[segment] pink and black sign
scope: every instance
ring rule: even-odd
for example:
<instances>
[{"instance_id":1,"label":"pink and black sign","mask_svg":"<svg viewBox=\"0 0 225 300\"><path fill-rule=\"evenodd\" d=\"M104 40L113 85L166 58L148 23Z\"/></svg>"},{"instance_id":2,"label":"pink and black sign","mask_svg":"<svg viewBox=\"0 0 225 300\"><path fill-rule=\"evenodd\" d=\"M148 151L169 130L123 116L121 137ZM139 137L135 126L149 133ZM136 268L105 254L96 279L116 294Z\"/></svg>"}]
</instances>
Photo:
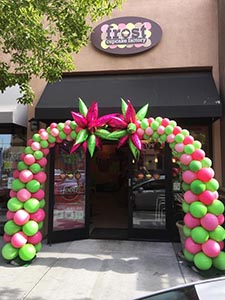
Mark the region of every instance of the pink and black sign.
<instances>
[{"instance_id":1,"label":"pink and black sign","mask_svg":"<svg viewBox=\"0 0 225 300\"><path fill-rule=\"evenodd\" d=\"M156 23L151 20L145 18L139 17L123 17L119 18L112 19L100 24L96 27L91 35L91 40L93 45L100 50L111 54L122 55L136 54L142 52L146 51L157 45L160 41L162 36L162 30L160 26Z\"/></svg>"}]
</instances>

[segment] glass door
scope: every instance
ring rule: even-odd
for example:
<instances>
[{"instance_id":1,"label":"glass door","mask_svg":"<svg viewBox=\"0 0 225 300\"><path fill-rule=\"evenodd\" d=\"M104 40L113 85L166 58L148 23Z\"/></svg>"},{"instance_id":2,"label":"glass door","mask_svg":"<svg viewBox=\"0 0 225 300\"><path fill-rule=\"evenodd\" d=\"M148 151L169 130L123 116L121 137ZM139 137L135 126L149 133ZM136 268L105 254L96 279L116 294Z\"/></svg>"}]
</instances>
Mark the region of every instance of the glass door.
<instances>
[{"instance_id":1,"label":"glass door","mask_svg":"<svg viewBox=\"0 0 225 300\"><path fill-rule=\"evenodd\" d=\"M157 240L170 240L171 232L171 219L173 207L172 200L172 193L171 164L171 158L169 146L162 146L157 143L145 143L140 156L138 160L132 160L130 178L131 185L130 192L130 220L129 233L130 237Z\"/></svg>"},{"instance_id":2,"label":"glass door","mask_svg":"<svg viewBox=\"0 0 225 300\"><path fill-rule=\"evenodd\" d=\"M71 154L70 155L71 143L67 142L63 142L62 144L57 144L51 155L50 169L51 169L50 187L49 191L50 197L49 217L48 240L49 243L80 239L88 237L87 207L86 194L86 157L82 148Z\"/></svg>"}]
</instances>

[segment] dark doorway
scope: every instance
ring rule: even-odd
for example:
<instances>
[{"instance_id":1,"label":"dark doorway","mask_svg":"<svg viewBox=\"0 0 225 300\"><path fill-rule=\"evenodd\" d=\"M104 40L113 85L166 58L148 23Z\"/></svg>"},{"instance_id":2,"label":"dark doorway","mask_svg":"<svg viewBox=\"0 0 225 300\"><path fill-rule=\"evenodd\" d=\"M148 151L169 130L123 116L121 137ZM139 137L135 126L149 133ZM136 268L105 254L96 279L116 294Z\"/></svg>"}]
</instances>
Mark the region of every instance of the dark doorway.
<instances>
[{"instance_id":1,"label":"dark doorway","mask_svg":"<svg viewBox=\"0 0 225 300\"><path fill-rule=\"evenodd\" d=\"M90 177L90 238L121 239L127 239L128 223L128 175L127 177L128 169L128 148L117 149L117 143L105 143L101 150L96 151L94 156L90 161L89 171Z\"/></svg>"}]
</instances>

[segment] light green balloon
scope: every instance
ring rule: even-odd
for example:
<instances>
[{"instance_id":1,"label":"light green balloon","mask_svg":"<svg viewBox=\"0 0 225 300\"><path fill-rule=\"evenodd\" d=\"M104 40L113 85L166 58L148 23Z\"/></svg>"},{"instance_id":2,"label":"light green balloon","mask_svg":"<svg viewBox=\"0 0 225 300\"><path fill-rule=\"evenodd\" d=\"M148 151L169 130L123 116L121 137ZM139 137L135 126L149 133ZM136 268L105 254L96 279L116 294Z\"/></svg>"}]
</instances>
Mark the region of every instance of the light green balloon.
<instances>
[{"instance_id":1,"label":"light green balloon","mask_svg":"<svg viewBox=\"0 0 225 300\"><path fill-rule=\"evenodd\" d=\"M225 252L221 251L219 255L217 257L213 258L213 266L219 270L225 271Z\"/></svg>"},{"instance_id":2,"label":"light green balloon","mask_svg":"<svg viewBox=\"0 0 225 300\"><path fill-rule=\"evenodd\" d=\"M32 236L32 235L36 234L39 229L38 227L38 223L32 220L28 221L25 225L23 225L22 229L24 233L28 236Z\"/></svg>"},{"instance_id":3,"label":"light green balloon","mask_svg":"<svg viewBox=\"0 0 225 300\"><path fill-rule=\"evenodd\" d=\"M18 256L18 249L14 248L11 244L12 243L6 243L3 247L1 251L2 251L2 254L3 258L9 261L12 260Z\"/></svg>"},{"instance_id":4,"label":"light green balloon","mask_svg":"<svg viewBox=\"0 0 225 300\"><path fill-rule=\"evenodd\" d=\"M31 198L24 203L24 208L27 212L32 213L36 212L40 207L40 202L35 198Z\"/></svg>"},{"instance_id":5,"label":"light green balloon","mask_svg":"<svg viewBox=\"0 0 225 300\"><path fill-rule=\"evenodd\" d=\"M224 213L224 205L220 200L216 199L208 206L208 212L209 212L218 216L219 216L219 215Z\"/></svg>"},{"instance_id":6,"label":"light green balloon","mask_svg":"<svg viewBox=\"0 0 225 300\"><path fill-rule=\"evenodd\" d=\"M201 270L209 270L212 266L212 259L204 254L203 252L200 252L195 255L194 256L194 263L197 268Z\"/></svg>"},{"instance_id":7,"label":"light green balloon","mask_svg":"<svg viewBox=\"0 0 225 300\"><path fill-rule=\"evenodd\" d=\"M190 252L185 249L183 251L184 256L188 261L192 262L194 259L194 254L191 254Z\"/></svg>"},{"instance_id":8,"label":"light green balloon","mask_svg":"<svg viewBox=\"0 0 225 300\"><path fill-rule=\"evenodd\" d=\"M12 235L21 230L21 226L20 226L16 224L15 223L13 220L10 220L6 222L4 226L4 230L6 234L11 235Z\"/></svg>"},{"instance_id":9,"label":"light green balloon","mask_svg":"<svg viewBox=\"0 0 225 300\"><path fill-rule=\"evenodd\" d=\"M202 218L205 214L206 216L207 211L207 207L202 203L200 201L196 201L192 203L191 202L189 209L190 213L196 218Z\"/></svg>"},{"instance_id":10,"label":"light green balloon","mask_svg":"<svg viewBox=\"0 0 225 300\"><path fill-rule=\"evenodd\" d=\"M210 181L206 182L206 188L211 191L213 192L217 190L218 190L219 186L219 185L218 181L214 178L213 177Z\"/></svg>"},{"instance_id":11,"label":"light green balloon","mask_svg":"<svg viewBox=\"0 0 225 300\"><path fill-rule=\"evenodd\" d=\"M35 256L36 254L36 250L34 246L34 245L27 243L29 244L26 244L19 249L19 257L24 261L28 261L32 260Z\"/></svg>"},{"instance_id":12,"label":"light green balloon","mask_svg":"<svg viewBox=\"0 0 225 300\"><path fill-rule=\"evenodd\" d=\"M23 208L23 202L19 201L16 197L12 197L12 199L11 197L7 203L7 207L10 211L15 212L18 210Z\"/></svg>"},{"instance_id":13,"label":"light green balloon","mask_svg":"<svg viewBox=\"0 0 225 300\"><path fill-rule=\"evenodd\" d=\"M218 225L215 230L209 232L209 237L214 240L218 242L220 242L224 240L225 238L225 230L222 226Z\"/></svg>"},{"instance_id":14,"label":"light green balloon","mask_svg":"<svg viewBox=\"0 0 225 300\"><path fill-rule=\"evenodd\" d=\"M208 240L209 236L209 232L202 227L200 226L196 226L198 227L193 228L191 232L191 236L194 241L199 244L202 244Z\"/></svg>"}]
</instances>

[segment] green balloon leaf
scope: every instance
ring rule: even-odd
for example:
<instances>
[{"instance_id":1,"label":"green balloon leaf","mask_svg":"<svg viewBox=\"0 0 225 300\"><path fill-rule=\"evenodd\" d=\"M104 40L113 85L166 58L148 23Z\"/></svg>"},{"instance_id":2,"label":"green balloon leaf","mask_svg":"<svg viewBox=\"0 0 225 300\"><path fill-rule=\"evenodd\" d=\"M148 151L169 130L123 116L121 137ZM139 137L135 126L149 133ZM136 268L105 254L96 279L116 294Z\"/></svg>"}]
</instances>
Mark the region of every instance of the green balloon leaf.
<instances>
[{"instance_id":1,"label":"green balloon leaf","mask_svg":"<svg viewBox=\"0 0 225 300\"><path fill-rule=\"evenodd\" d=\"M91 134L88 139L87 142L88 149L91 156L91 157L93 156L96 145L96 136L93 134Z\"/></svg>"},{"instance_id":2,"label":"green balloon leaf","mask_svg":"<svg viewBox=\"0 0 225 300\"><path fill-rule=\"evenodd\" d=\"M79 103L79 111L82 115L86 117L88 110L87 106L86 105L81 98L78 99Z\"/></svg>"},{"instance_id":3,"label":"green balloon leaf","mask_svg":"<svg viewBox=\"0 0 225 300\"><path fill-rule=\"evenodd\" d=\"M127 134L127 130L116 130L109 134L107 138L111 140L116 140L121 138Z\"/></svg>"},{"instance_id":4,"label":"green balloon leaf","mask_svg":"<svg viewBox=\"0 0 225 300\"><path fill-rule=\"evenodd\" d=\"M149 104L147 104L143 106L136 114L136 118L141 121L145 118L146 115L148 110Z\"/></svg>"},{"instance_id":5,"label":"green balloon leaf","mask_svg":"<svg viewBox=\"0 0 225 300\"><path fill-rule=\"evenodd\" d=\"M122 113L125 117L127 109L128 105L127 104L123 98L121 98L121 107Z\"/></svg>"},{"instance_id":6,"label":"green balloon leaf","mask_svg":"<svg viewBox=\"0 0 225 300\"><path fill-rule=\"evenodd\" d=\"M88 133L87 129L83 129L78 132L75 145L79 144L85 141L88 137Z\"/></svg>"}]
</instances>

